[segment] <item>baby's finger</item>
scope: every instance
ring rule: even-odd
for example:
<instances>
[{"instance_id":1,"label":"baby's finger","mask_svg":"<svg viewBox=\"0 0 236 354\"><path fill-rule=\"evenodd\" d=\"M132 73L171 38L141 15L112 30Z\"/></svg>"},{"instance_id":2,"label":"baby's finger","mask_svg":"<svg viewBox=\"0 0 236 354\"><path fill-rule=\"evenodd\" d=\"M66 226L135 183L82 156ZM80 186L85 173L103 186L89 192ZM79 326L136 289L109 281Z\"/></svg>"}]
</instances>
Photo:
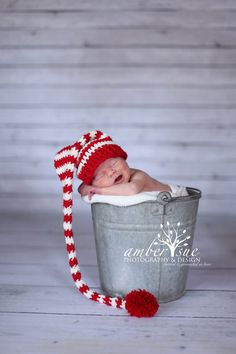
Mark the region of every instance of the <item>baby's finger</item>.
<instances>
[{"instance_id":1,"label":"baby's finger","mask_svg":"<svg viewBox=\"0 0 236 354\"><path fill-rule=\"evenodd\" d=\"M91 190L88 195L89 200L91 200L92 196L93 196L93 192Z\"/></svg>"}]
</instances>

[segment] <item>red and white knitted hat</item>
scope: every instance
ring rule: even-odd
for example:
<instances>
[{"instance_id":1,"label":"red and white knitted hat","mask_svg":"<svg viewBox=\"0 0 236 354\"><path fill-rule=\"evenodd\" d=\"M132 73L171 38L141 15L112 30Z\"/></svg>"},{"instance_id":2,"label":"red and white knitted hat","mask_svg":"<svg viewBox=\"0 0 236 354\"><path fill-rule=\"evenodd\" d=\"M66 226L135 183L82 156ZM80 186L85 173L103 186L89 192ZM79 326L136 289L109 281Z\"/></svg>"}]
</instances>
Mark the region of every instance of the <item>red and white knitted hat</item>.
<instances>
[{"instance_id":1,"label":"red and white knitted hat","mask_svg":"<svg viewBox=\"0 0 236 354\"><path fill-rule=\"evenodd\" d=\"M90 184L94 173L99 165L108 158L122 157L127 160L127 153L111 139L112 138L99 130L95 130L83 135L80 139L73 144L65 147L56 154L54 161L54 165L63 187L63 204L64 224L63 222L64 233L69 259L70 270L76 286L80 292L90 299L109 306L127 310L131 316L142 317L151 317L157 312L159 305L154 295L143 289L133 290L126 295L125 298L118 297L111 297L92 291L83 279L79 266L76 254L72 226L73 185L73 178L75 170L77 170L77 177L82 180L85 184Z\"/></svg>"}]
</instances>

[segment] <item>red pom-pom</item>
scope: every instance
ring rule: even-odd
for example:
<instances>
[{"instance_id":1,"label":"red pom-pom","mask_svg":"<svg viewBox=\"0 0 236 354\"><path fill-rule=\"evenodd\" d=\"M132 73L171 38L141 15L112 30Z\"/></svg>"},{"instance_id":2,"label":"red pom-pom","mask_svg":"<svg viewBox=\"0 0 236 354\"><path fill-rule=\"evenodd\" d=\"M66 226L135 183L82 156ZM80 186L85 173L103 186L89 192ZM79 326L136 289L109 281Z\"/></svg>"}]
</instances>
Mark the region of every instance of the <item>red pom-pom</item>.
<instances>
[{"instance_id":1,"label":"red pom-pom","mask_svg":"<svg viewBox=\"0 0 236 354\"><path fill-rule=\"evenodd\" d=\"M131 316L142 317L152 317L157 311L159 307L159 302L158 304L157 300L154 295L144 289L143 290L139 289L137 290L133 290L127 294L125 298L126 302L125 305L126 309Z\"/></svg>"}]
</instances>

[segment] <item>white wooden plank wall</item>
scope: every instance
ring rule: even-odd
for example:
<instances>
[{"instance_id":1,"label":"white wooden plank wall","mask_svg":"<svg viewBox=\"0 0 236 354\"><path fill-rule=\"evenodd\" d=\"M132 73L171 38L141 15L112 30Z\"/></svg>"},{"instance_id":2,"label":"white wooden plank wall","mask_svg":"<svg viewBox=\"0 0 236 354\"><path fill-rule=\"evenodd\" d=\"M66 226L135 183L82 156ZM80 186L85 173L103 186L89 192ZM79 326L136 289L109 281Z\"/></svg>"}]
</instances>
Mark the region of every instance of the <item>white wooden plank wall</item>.
<instances>
[{"instance_id":1,"label":"white wooden plank wall","mask_svg":"<svg viewBox=\"0 0 236 354\"><path fill-rule=\"evenodd\" d=\"M0 210L8 209L16 211L25 210L38 211L44 208L55 210L60 208L61 188L53 167L53 156L58 149L72 142L91 129L101 129L111 135L128 153L130 166L143 169L161 181L200 188L203 193L199 211L203 213L236 213L236 207L236 148L236 103L236 2L232 0L177 0L173 1L155 0L146 1L134 0L111 1L107 0L17 0L0 0L0 138L1 150L0 187L1 191Z\"/></svg>"}]
</instances>

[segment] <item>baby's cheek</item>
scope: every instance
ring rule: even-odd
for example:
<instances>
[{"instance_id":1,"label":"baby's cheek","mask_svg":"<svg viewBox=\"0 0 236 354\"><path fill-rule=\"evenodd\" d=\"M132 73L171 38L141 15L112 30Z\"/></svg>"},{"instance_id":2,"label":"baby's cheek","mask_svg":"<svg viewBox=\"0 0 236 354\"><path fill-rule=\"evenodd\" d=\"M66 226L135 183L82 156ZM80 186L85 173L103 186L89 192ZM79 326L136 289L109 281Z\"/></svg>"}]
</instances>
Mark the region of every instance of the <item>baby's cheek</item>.
<instances>
[{"instance_id":1,"label":"baby's cheek","mask_svg":"<svg viewBox=\"0 0 236 354\"><path fill-rule=\"evenodd\" d=\"M112 184L108 181L104 180L100 182L99 187L107 187L111 185Z\"/></svg>"},{"instance_id":2,"label":"baby's cheek","mask_svg":"<svg viewBox=\"0 0 236 354\"><path fill-rule=\"evenodd\" d=\"M103 181L100 179L101 180L92 182L92 186L97 187L103 187Z\"/></svg>"},{"instance_id":3,"label":"baby's cheek","mask_svg":"<svg viewBox=\"0 0 236 354\"><path fill-rule=\"evenodd\" d=\"M112 185L113 185L113 181L109 179L105 178L101 179L97 185L97 187L108 187Z\"/></svg>"}]
</instances>

